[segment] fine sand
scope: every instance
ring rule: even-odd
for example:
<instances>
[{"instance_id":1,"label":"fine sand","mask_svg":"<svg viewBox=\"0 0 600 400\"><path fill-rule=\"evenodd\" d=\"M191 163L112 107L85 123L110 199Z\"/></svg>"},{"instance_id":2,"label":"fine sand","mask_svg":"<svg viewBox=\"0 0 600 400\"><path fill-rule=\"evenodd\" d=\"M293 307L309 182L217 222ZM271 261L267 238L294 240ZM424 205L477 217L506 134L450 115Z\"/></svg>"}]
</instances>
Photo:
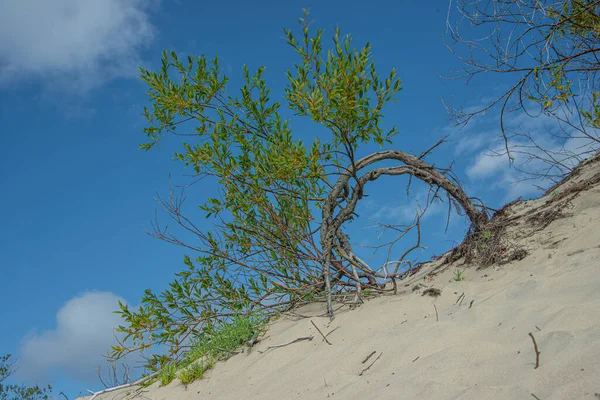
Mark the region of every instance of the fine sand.
<instances>
[{"instance_id":1,"label":"fine sand","mask_svg":"<svg viewBox=\"0 0 600 400\"><path fill-rule=\"evenodd\" d=\"M156 383L145 389L129 388L97 396L97 400L149 399L153 400L222 399L533 399L600 399L600 183L600 157L588 162L563 184L538 200L516 203L508 208L505 215L510 224L505 232L507 243L528 253L524 259L483 269L463 265L462 259L445 266L438 261L426 265L415 275L399 284L398 294L371 299L356 310L340 309L332 323L323 315L324 304L308 305L273 322L261 342L224 362L219 362L204 378L185 387L177 380L163 388ZM430 287L442 290L438 298L421 294ZM465 281L452 280L457 267L464 270ZM532 335L540 351L538 369ZM312 340L300 340L283 347L268 348L312 336ZM325 342L313 323L324 333L331 344Z\"/></svg>"}]
</instances>

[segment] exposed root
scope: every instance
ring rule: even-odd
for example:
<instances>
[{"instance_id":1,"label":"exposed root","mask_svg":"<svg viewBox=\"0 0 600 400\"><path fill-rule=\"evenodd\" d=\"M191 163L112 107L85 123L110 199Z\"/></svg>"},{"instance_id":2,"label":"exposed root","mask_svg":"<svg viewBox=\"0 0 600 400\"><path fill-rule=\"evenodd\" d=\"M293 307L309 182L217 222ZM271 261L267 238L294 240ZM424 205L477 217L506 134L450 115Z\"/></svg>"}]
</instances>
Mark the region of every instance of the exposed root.
<instances>
[{"instance_id":1,"label":"exposed root","mask_svg":"<svg viewBox=\"0 0 600 400\"><path fill-rule=\"evenodd\" d=\"M567 210L572 207L571 201L581 192L600 184L600 172L588 175L582 174L583 167L593 163L600 162L600 153L573 170L571 174L549 189L545 194L546 200L541 206L525 214L513 215L514 207L524 202L520 198L507 204L496 212L488 222L478 231L472 229L466 236L463 242L444 257L441 265L449 265L460 260L463 265L476 264L480 269L494 265L501 265L524 259L528 254L527 250L518 246L511 236L528 235L546 228L554 221L571 216ZM512 227L510 232L506 231L508 227ZM513 229L518 226L518 231Z\"/></svg>"}]
</instances>

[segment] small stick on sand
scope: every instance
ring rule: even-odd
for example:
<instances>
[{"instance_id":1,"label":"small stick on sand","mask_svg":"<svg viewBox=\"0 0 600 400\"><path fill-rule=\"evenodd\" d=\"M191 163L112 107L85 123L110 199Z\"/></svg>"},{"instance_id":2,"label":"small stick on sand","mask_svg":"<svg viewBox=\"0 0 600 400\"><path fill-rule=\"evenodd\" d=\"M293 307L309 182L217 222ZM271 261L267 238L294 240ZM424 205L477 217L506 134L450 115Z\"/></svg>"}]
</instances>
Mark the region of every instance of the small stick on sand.
<instances>
[{"instance_id":1,"label":"small stick on sand","mask_svg":"<svg viewBox=\"0 0 600 400\"><path fill-rule=\"evenodd\" d=\"M375 363L375 362L379 360L383 353L380 353L378 357L366 368L359 373L359 376L362 376L364 372L368 371Z\"/></svg>"},{"instance_id":2,"label":"small stick on sand","mask_svg":"<svg viewBox=\"0 0 600 400\"><path fill-rule=\"evenodd\" d=\"M473 299L470 303L469 308L470 310L474 302L474 300Z\"/></svg>"},{"instance_id":3,"label":"small stick on sand","mask_svg":"<svg viewBox=\"0 0 600 400\"><path fill-rule=\"evenodd\" d=\"M339 326L335 328L328 333L324 335L326 336L324 337L328 337L328 336L339 328Z\"/></svg>"},{"instance_id":4,"label":"small stick on sand","mask_svg":"<svg viewBox=\"0 0 600 400\"><path fill-rule=\"evenodd\" d=\"M412 362L414 363L416 361L421 357L419 356L417 356Z\"/></svg>"},{"instance_id":5,"label":"small stick on sand","mask_svg":"<svg viewBox=\"0 0 600 400\"><path fill-rule=\"evenodd\" d=\"M374 351L366 357L362 362L362 364L364 364L377 352L375 351Z\"/></svg>"},{"instance_id":6,"label":"small stick on sand","mask_svg":"<svg viewBox=\"0 0 600 400\"><path fill-rule=\"evenodd\" d=\"M463 292L456 301L455 304L455 305L461 301L464 296L464 292Z\"/></svg>"},{"instance_id":7,"label":"small stick on sand","mask_svg":"<svg viewBox=\"0 0 600 400\"><path fill-rule=\"evenodd\" d=\"M536 355L536 364L534 369L537 369L539 366L539 357L541 353L538 348L538 346L534 337L532 333L528 333L531 338L533 342Z\"/></svg>"},{"instance_id":8,"label":"small stick on sand","mask_svg":"<svg viewBox=\"0 0 600 400\"><path fill-rule=\"evenodd\" d=\"M325 342L329 345L331 345L333 344L329 342L327 338L316 325L311 319L312 326L313 325L320 334Z\"/></svg>"},{"instance_id":9,"label":"small stick on sand","mask_svg":"<svg viewBox=\"0 0 600 400\"><path fill-rule=\"evenodd\" d=\"M436 321L440 322L439 321L439 317L437 308L435 304L434 305L434 306L436 314Z\"/></svg>"},{"instance_id":10,"label":"small stick on sand","mask_svg":"<svg viewBox=\"0 0 600 400\"><path fill-rule=\"evenodd\" d=\"M535 395L536 394L531 393L531 394L535 399L540 400L542 399L538 399L540 398Z\"/></svg>"},{"instance_id":11,"label":"small stick on sand","mask_svg":"<svg viewBox=\"0 0 600 400\"><path fill-rule=\"evenodd\" d=\"M307 336L309 337L301 337L294 340L288 343L272 346L268 346L266 350L262 351L258 350L259 353L262 354L270 350L270 349L274 349L283 347L302 341L310 341L315 337L311 336Z\"/></svg>"}]
</instances>

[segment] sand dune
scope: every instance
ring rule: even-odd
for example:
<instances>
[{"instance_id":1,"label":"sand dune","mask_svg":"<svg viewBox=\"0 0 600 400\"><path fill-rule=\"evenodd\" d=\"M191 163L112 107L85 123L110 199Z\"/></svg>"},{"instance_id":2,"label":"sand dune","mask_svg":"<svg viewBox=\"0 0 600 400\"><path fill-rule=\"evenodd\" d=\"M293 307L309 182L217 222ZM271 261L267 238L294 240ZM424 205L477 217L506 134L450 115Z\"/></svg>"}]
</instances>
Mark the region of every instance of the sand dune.
<instances>
[{"instance_id":1,"label":"sand dune","mask_svg":"<svg viewBox=\"0 0 600 400\"><path fill-rule=\"evenodd\" d=\"M453 281L456 267L464 268L461 260L445 266L439 261L426 265L415 275L400 284L400 293L370 300L356 310L340 309L334 322L320 315L324 309L322 304L309 305L274 322L263 340L253 348L216 365L204 379L184 387L178 380L163 388L155 384L139 391L129 388L95 397L100 400L133 398L158 400L215 399L532 399L600 399L600 182L600 158L596 157L580 168L574 176L541 199L513 204L506 212L510 224L506 232L507 241L529 253L524 259L479 270L474 266L465 268L465 281ZM428 286L442 290L440 297L422 296ZM533 342L529 332L533 335L541 352L537 369ZM310 335L314 339L299 341L284 347L268 349ZM331 343L327 344L311 323L315 323ZM424 285L418 290L412 291L416 284Z\"/></svg>"}]
</instances>

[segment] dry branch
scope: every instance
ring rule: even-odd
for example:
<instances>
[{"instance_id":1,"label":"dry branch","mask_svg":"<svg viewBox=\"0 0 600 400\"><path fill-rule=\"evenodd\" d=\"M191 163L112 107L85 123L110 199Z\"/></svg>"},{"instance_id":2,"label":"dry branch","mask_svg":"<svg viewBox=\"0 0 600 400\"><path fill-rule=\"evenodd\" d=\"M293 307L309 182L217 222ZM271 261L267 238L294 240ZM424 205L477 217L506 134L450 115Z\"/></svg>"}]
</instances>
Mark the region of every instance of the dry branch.
<instances>
[{"instance_id":1,"label":"dry branch","mask_svg":"<svg viewBox=\"0 0 600 400\"><path fill-rule=\"evenodd\" d=\"M315 337L311 336L307 336L309 337L302 337L295 339L290 342L283 344L280 345L268 346L265 350L261 351L257 351L261 354L265 353L270 350L279 348L283 347L302 341L311 341Z\"/></svg>"},{"instance_id":2,"label":"dry branch","mask_svg":"<svg viewBox=\"0 0 600 400\"><path fill-rule=\"evenodd\" d=\"M322 222L320 230L321 243L323 250L323 275L325 282L325 289L328 294L328 311L332 320L334 316L331 301L331 295L332 271L345 275L355 283L358 294L361 288L357 271L373 278L394 279L395 277L375 271L356 256L346 236L342 231L343 224L353 218L356 206L363 195L365 186L368 182L373 181L384 175L395 176L404 175L421 180L432 188L443 189L453 201L460 205L470 220L473 232L478 232L484 227L488 220L485 210L478 209L460 186L447 176L449 170L441 170L429 164L422 159L398 150L389 150L371 154L354 162L341 173L323 204L322 213ZM390 167L377 167L364 173L361 171L379 163L393 161L401 163L401 165ZM351 266L352 272L347 272L333 261L339 256ZM419 215L417 215L417 227L420 233ZM349 185L351 180L355 180L353 186ZM439 141L434 147L439 146Z\"/></svg>"},{"instance_id":3,"label":"dry branch","mask_svg":"<svg viewBox=\"0 0 600 400\"><path fill-rule=\"evenodd\" d=\"M368 355L361 363L364 364L375 354L376 354L376 351L374 351Z\"/></svg>"},{"instance_id":4,"label":"dry branch","mask_svg":"<svg viewBox=\"0 0 600 400\"><path fill-rule=\"evenodd\" d=\"M378 357L366 368L362 370L359 374L359 376L361 376L373 366L379 359L382 355L384 353L380 353Z\"/></svg>"},{"instance_id":5,"label":"dry branch","mask_svg":"<svg viewBox=\"0 0 600 400\"><path fill-rule=\"evenodd\" d=\"M94 400L97 396L117 390L139 385L148 381L152 379L157 376L158 376L159 372L157 371L138 380L134 382L125 384L119 386L108 388L98 392L94 392L90 390L87 391L93 396L88 400Z\"/></svg>"},{"instance_id":6,"label":"dry branch","mask_svg":"<svg viewBox=\"0 0 600 400\"><path fill-rule=\"evenodd\" d=\"M531 338L533 343L536 356L536 361L535 368L533 369L537 369L539 366L539 359L541 352L539 351L537 343L533 334L530 331L529 335Z\"/></svg>"},{"instance_id":7,"label":"dry branch","mask_svg":"<svg viewBox=\"0 0 600 400\"><path fill-rule=\"evenodd\" d=\"M487 76L491 73L512 77L513 82L499 94L478 107L465 110L446 106L458 125L465 125L474 118L498 108L504 150L495 155L506 156L508 162L534 179L549 179L554 181L572 170L578 162L591 156L600 146L599 123L596 105L600 69L598 59L600 52L596 24L600 15L600 2L522 0L518 1L494 0L456 0L456 14L448 13L447 25L450 42L447 47L462 62L462 68L453 79L464 79L468 82L478 76ZM551 120L553 124L545 133L534 136L510 120L510 112L518 112L532 119L538 118ZM532 164L540 167L528 170ZM549 141L553 141L557 145L549 146ZM468 36L463 35L463 26ZM577 142L579 146L568 145Z\"/></svg>"},{"instance_id":8,"label":"dry branch","mask_svg":"<svg viewBox=\"0 0 600 400\"><path fill-rule=\"evenodd\" d=\"M329 342L326 336L327 335L324 335L314 322L311 319L311 323L319 333L322 337L323 339L328 345L332 345L333 344Z\"/></svg>"}]
</instances>

